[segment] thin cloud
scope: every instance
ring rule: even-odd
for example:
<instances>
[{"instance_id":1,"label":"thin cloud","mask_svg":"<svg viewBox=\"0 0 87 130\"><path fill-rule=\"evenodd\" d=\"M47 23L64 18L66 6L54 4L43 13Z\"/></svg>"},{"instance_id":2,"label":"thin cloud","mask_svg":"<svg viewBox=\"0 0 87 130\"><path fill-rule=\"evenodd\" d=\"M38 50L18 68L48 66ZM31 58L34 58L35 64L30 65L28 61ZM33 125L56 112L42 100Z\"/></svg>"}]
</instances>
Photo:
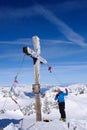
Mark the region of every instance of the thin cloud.
<instances>
[{"instance_id":1,"label":"thin cloud","mask_svg":"<svg viewBox=\"0 0 87 130\"><path fill-rule=\"evenodd\" d=\"M86 65L78 65L75 63L72 65L68 65L68 62L67 65L56 66L53 68L55 72L56 70L65 72L66 71L67 72L72 71L76 71L87 70L87 62Z\"/></svg>"},{"instance_id":2,"label":"thin cloud","mask_svg":"<svg viewBox=\"0 0 87 130\"><path fill-rule=\"evenodd\" d=\"M61 3L56 5L56 6L58 9L58 11L63 12L71 11L75 11L81 9L87 8L87 1L82 1L77 0L73 1L65 1ZM64 10L61 10L62 9Z\"/></svg>"},{"instance_id":3,"label":"thin cloud","mask_svg":"<svg viewBox=\"0 0 87 130\"><path fill-rule=\"evenodd\" d=\"M49 58L56 57L54 58L59 57L61 57L74 54L83 53L83 51L86 51L86 49L82 48L73 49L72 47L73 46L73 42L70 41L58 40L42 39L40 39L41 47L41 55L42 55ZM18 57L22 57L23 55L21 50L19 49L23 49L20 47L24 46L28 46L32 47L31 46L33 47L32 40L32 38L25 38L23 39L18 39L14 41L0 41L1 47L4 46L5 49L5 45L10 47L10 45L14 45L18 46L16 50L15 51L14 50L14 48L12 48L6 49L7 54L2 53L0 56L0 59L7 58L12 58L12 56L14 60L16 56L17 57L16 60ZM52 53L53 50L55 50L55 53ZM21 51L20 56L18 52ZM69 49L67 45L69 45L70 48ZM13 51L15 52L13 53L12 53ZM55 54L58 53L58 55ZM71 47L72 49L70 49ZM49 49L49 53L48 51Z\"/></svg>"},{"instance_id":4,"label":"thin cloud","mask_svg":"<svg viewBox=\"0 0 87 130\"><path fill-rule=\"evenodd\" d=\"M15 60L16 56L17 58L23 56L22 54L14 54L10 53L12 54L6 54L0 55L0 59L8 58L14 58ZM13 60L13 59L12 59L12 60Z\"/></svg>"},{"instance_id":5,"label":"thin cloud","mask_svg":"<svg viewBox=\"0 0 87 130\"><path fill-rule=\"evenodd\" d=\"M25 38L23 39L19 39L12 41L0 41L0 44L18 44L16 45L21 44L27 45L28 43L28 45L31 44L32 40L31 38Z\"/></svg>"},{"instance_id":6,"label":"thin cloud","mask_svg":"<svg viewBox=\"0 0 87 130\"><path fill-rule=\"evenodd\" d=\"M83 47L87 47L87 44L83 41L85 41L84 38L77 33L72 30L71 28L58 18L57 19L56 15L47 9L40 5L38 5L34 8L36 8L36 11L39 11L37 12L44 16L47 20L56 25L59 31L70 41L78 45Z\"/></svg>"},{"instance_id":7,"label":"thin cloud","mask_svg":"<svg viewBox=\"0 0 87 130\"><path fill-rule=\"evenodd\" d=\"M66 24L61 20L52 12L49 10L38 4L35 6L30 7L32 8L28 8L24 9L26 8L20 9L22 8L16 9L6 9L8 8L4 9L1 9L0 12L0 19L2 18L6 18L7 15L8 18L12 17L10 18L14 18L18 19L17 18L19 19L24 17L27 18L32 17L30 16L41 15L45 17L43 18L45 18L57 27L60 32L70 41L74 43L72 44L76 44L82 47L87 47L87 44L85 43L85 39L77 33Z\"/></svg>"},{"instance_id":8,"label":"thin cloud","mask_svg":"<svg viewBox=\"0 0 87 130\"><path fill-rule=\"evenodd\" d=\"M42 43L47 45L47 44L51 45L49 44L74 44L70 41L58 40L53 39L55 40L51 39L52 40L48 39L41 39L41 41Z\"/></svg>"},{"instance_id":9,"label":"thin cloud","mask_svg":"<svg viewBox=\"0 0 87 130\"><path fill-rule=\"evenodd\" d=\"M17 18L15 19L19 18L17 19L24 18L28 18L32 16L35 16L36 15L36 11L35 11L34 7L30 7L26 8L16 8L18 9L12 8L1 8L0 11L0 19L4 19L8 18L9 20L9 18L13 19Z\"/></svg>"},{"instance_id":10,"label":"thin cloud","mask_svg":"<svg viewBox=\"0 0 87 130\"><path fill-rule=\"evenodd\" d=\"M32 43L32 38L25 38L23 39L19 39L12 41L0 41L0 44L6 44L7 45L11 44L14 45L12 44L17 45L28 45L28 46L32 44L33 42ZM53 44L74 44L70 41L59 40L51 39L52 40L48 39L40 39L40 43L46 45L46 47L48 43L48 45Z\"/></svg>"}]
</instances>

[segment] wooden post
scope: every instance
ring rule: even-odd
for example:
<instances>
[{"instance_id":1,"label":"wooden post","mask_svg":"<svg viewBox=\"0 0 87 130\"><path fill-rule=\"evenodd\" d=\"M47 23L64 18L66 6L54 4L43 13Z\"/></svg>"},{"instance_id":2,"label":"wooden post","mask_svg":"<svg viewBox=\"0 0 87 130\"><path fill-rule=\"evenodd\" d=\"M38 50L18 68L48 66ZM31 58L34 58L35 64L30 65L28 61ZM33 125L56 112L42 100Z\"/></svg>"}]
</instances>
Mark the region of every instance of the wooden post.
<instances>
[{"instance_id":1,"label":"wooden post","mask_svg":"<svg viewBox=\"0 0 87 130\"><path fill-rule=\"evenodd\" d=\"M27 46L23 47L23 52L27 55L28 55L33 59L34 63L34 83L32 88L34 93L35 93L35 97L36 107L36 121L41 121L42 120L41 113L41 109L40 94L40 63L46 64L47 62L45 59L40 56L40 45L39 38L36 36L32 37L32 38L34 46L34 51L28 47Z\"/></svg>"},{"instance_id":2,"label":"wooden post","mask_svg":"<svg viewBox=\"0 0 87 130\"><path fill-rule=\"evenodd\" d=\"M0 126L0 130L3 130L2 126L1 128Z\"/></svg>"},{"instance_id":3,"label":"wooden post","mask_svg":"<svg viewBox=\"0 0 87 130\"><path fill-rule=\"evenodd\" d=\"M42 120L41 113L41 108L40 95L39 93L40 89L40 60L38 59L34 59L34 81L35 83L34 88L36 92L35 95L36 106L35 104L36 110L36 121L41 121ZM33 39L34 47L35 52L39 55L40 55L40 45L39 38L36 36L35 36L31 39Z\"/></svg>"}]
</instances>

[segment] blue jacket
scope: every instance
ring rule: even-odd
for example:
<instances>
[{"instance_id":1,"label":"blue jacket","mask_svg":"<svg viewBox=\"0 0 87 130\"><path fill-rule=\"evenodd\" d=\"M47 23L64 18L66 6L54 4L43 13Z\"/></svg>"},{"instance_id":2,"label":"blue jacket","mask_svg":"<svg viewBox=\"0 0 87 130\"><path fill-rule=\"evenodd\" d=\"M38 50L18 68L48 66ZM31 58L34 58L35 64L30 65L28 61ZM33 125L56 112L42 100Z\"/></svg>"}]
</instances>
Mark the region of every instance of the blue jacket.
<instances>
[{"instance_id":1,"label":"blue jacket","mask_svg":"<svg viewBox=\"0 0 87 130\"><path fill-rule=\"evenodd\" d=\"M64 96L67 96L68 94L68 92L62 92L62 91L53 99L56 100L59 102L65 102Z\"/></svg>"}]
</instances>

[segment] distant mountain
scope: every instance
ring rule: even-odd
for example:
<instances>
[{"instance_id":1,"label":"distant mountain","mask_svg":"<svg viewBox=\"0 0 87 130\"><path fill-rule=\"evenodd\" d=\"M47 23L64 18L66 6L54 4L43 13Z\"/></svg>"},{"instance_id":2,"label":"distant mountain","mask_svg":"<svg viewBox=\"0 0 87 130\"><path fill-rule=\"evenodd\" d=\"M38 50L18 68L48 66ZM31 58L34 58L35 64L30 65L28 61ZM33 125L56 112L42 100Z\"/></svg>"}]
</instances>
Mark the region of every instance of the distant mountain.
<instances>
[{"instance_id":1,"label":"distant mountain","mask_svg":"<svg viewBox=\"0 0 87 130\"><path fill-rule=\"evenodd\" d=\"M87 93L87 84L74 84L69 86L68 85L69 92L75 94L82 94Z\"/></svg>"}]
</instances>

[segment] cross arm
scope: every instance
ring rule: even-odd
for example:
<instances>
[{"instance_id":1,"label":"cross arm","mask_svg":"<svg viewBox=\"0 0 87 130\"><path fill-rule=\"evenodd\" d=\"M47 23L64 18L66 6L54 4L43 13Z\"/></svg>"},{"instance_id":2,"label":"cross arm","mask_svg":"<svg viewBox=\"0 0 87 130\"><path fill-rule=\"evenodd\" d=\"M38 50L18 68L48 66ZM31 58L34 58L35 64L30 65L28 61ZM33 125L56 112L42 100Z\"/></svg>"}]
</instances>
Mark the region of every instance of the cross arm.
<instances>
[{"instance_id":1,"label":"cross arm","mask_svg":"<svg viewBox=\"0 0 87 130\"><path fill-rule=\"evenodd\" d=\"M46 64L48 62L37 53L28 47L26 46L27 47L23 47L23 51L27 56L28 54L31 58L35 59L40 60L41 63Z\"/></svg>"}]
</instances>

